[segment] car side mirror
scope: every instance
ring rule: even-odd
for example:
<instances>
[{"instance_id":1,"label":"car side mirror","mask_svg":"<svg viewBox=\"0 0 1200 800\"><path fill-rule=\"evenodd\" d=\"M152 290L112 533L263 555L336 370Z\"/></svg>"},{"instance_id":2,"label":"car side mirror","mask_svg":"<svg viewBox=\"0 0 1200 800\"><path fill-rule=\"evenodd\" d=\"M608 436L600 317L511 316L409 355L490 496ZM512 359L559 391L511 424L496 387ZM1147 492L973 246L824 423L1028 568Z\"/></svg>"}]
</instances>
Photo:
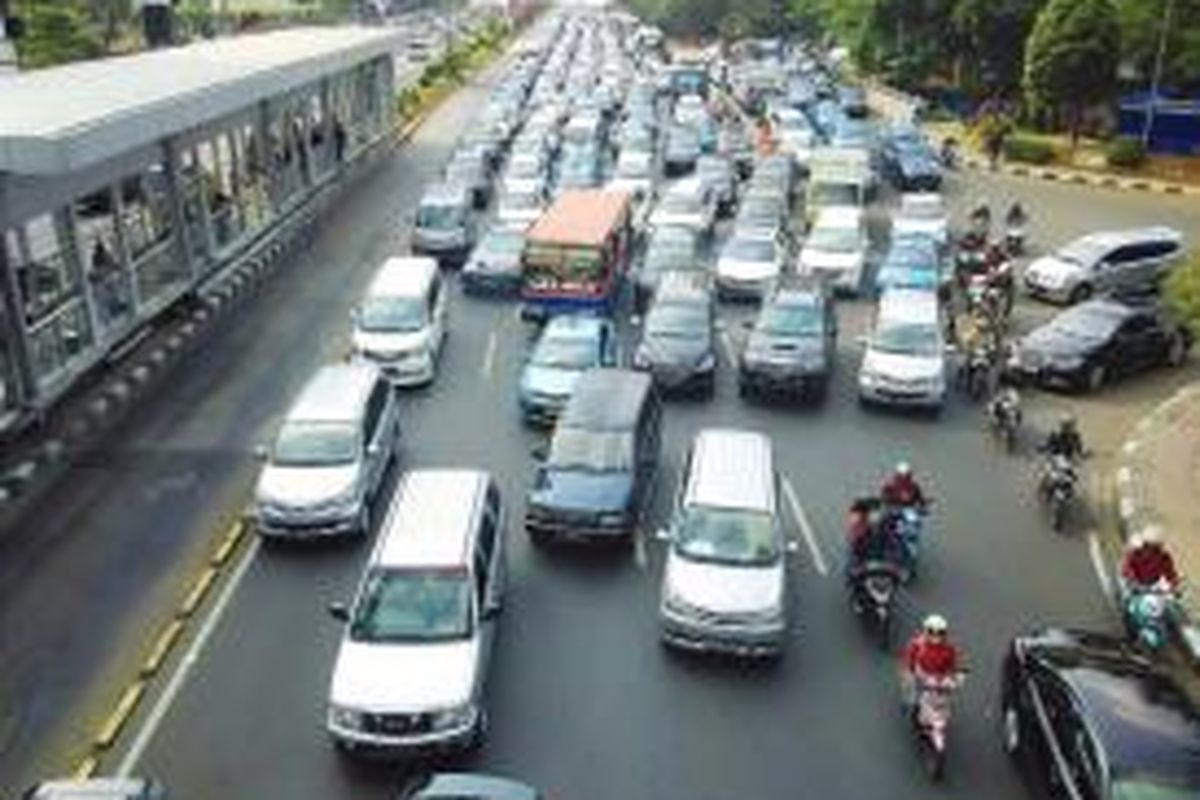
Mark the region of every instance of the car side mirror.
<instances>
[{"instance_id":1,"label":"car side mirror","mask_svg":"<svg viewBox=\"0 0 1200 800\"><path fill-rule=\"evenodd\" d=\"M328 607L329 614L335 619L342 622L348 622L350 618L349 610L345 603L341 602L331 602Z\"/></svg>"},{"instance_id":2,"label":"car side mirror","mask_svg":"<svg viewBox=\"0 0 1200 800\"><path fill-rule=\"evenodd\" d=\"M269 457L269 448L264 444L258 444L253 449L253 455L256 460L266 462Z\"/></svg>"},{"instance_id":3,"label":"car side mirror","mask_svg":"<svg viewBox=\"0 0 1200 800\"><path fill-rule=\"evenodd\" d=\"M785 544L785 551L790 554L797 554L800 550L799 543L792 539L788 539Z\"/></svg>"}]
</instances>

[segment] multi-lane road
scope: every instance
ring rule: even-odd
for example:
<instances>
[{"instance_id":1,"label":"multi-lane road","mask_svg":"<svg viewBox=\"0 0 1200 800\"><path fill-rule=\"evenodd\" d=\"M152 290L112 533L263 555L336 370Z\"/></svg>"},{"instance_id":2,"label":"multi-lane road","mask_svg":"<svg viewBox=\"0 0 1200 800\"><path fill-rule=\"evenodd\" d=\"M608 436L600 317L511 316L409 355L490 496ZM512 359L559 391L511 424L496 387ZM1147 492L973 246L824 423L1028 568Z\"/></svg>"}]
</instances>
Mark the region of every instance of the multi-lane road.
<instances>
[{"instance_id":1,"label":"multi-lane road","mask_svg":"<svg viewBox=\"0 0 1200 800\"><path fill-rule=\"evenodd\" d=\"M554 797L587 800L849 797L858 800L960 796L1013 799L1023 791L1000 751L996 734L997 665L1009 636L1041 621L1100 627L1113 624L1086 535L1052 536L1031 496L1029 465L986 446L977 410L956 399L939 419L865 412L854 402L855 340L870 310L865 300L844 303L838 369L828 402L817 409L751 406L738 399L730 364L750 309L722 308L722 368L714 401L668 405L662 480L640 546L628 557L533 550L517 523L538 437L517 420L515 384L530 334L510 304L469 298L453 292L447 350L434 386L402 396L405 443L401 466L470 465L494 472L510 503L510 589L488 693L491 723L487 747L458 764L521 777ZM404 251L414 204L484 100L491 74L448 100L405 147L390 156L326 218L312 245L200 351L134 420L64 479L0 544L0 782L4 792L64 766L136 665L148 634L163 620L212 541L240 511L254 476L253 451L314 367L346 352L349 309L384 256ZM385 798L405 773L402 765L350 763L336 754L321 731L327 684L340 629L324 607L351 594L367 544L262 549L251 541L101 770L127 769L164 779L181 799ZM685 446L697 429L715 425L753 428L771 434L780 467L798 502L785 508L788 534L800 544L790 563L796 579L792 641L778 665L753 667L671 655L658 644L655 615L662 554L652 530L664 518ZM841 579L841 515L850 496L874 485L900 457L911 460L936 500L921 577L901 601L904 629L934 608L947 614L973 668L957 709L948 779L942 788L930 788L918 767L898 708L894 664L861 635L847 609ZM1174 224L1200 242L1200 217L1185 199L1122 194L970 174L952 177L947 192L958 209L985 195L997 205L1019 195L1033 214L1032 240L1042 246L1090 229L1148 223Z\"/></svg>"}]
</instances>

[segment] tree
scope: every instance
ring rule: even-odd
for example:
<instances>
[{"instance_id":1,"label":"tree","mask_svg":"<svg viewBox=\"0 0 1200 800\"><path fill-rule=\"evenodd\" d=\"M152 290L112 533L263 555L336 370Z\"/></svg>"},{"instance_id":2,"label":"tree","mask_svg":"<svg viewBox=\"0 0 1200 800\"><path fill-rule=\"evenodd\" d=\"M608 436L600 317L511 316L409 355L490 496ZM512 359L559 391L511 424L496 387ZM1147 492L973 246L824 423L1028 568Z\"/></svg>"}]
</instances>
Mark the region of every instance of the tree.
<instances>
[{"instance_id":1,"label":"tree","mask_svg":"<svg viewBox=\"0 0 1200 800\"><path fill-rule=\"evenodd\" d=\"M1162 84L1167 87L1200 88L1200 0L1115 0L1121 32L1123 61L1135 69L1144 86L1149 80L1166 22ZM1168 3L1172 5L1170 20L1164 20Z\"/></svg>"},{"instance_id":2,"label":"tree","mask_svg":"<svg viewBox=\"0 0 1200 800\"><path fill-rule=\"evenodd\" d=\"M85 9L78 0L25 0L17 3L15 11L25 24L24 36L17 41L18 58L22 68L40 68L100 56L105 52L100 38L89 25Z\"/></svg>"},{"instance_id":3,"label":"tree","mask_svg":"<svg viewBox=\"0 0 1200 800\"><path fill-rule=\"evenodd\" d=\"M1013 43L1026 41L1039 11L1045 4L1045 0L958 0L953 11L953 23L961 43L960 65L955 71L966 89L978 98L1010 95L1020 90L1023 65L1023 51Z\"/></svg>"},{"instance_id":4,"label":"tree","mask_svg":"<svg viewBox=\"0 0 1200 800\"><path fill-rule=\"evenodd\" d=\"M1023 87L1030 106L1038 116L1055 115L1065 109L1073 145L1077 143L1084 110L1112 96L1116 88L1117 67L1120 56L1120 34L1116 12L1111 0L1050 0L1038 16L1026 45Z\"/></svg>"}]
</instances>

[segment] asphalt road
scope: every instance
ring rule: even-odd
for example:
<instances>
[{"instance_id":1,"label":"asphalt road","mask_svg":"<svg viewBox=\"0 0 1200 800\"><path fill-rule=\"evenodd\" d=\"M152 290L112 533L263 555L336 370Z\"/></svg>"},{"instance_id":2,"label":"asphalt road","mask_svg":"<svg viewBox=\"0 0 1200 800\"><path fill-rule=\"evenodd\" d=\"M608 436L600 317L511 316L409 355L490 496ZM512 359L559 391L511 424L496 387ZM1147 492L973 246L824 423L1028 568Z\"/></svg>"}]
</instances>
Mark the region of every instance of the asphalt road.
<instances>
[{"instance_id":1,"label":"asphalt road","mask_svg":"<svg viewBox=\"0 0 1200 800\"><path fill-rule=\"evenodd\" d=\"M1084 535L1053 536L1032 499L1030 465L986 446L977 410L956 399L939 419L862 411L854 401L855 335L869 311L863 302L845 304L837 379L827 404L814 409L751 406L738 399L727 352L738 350L746 308L722 308L726 345L716 399L706 403L671 403L664 422L663 477L644 535L646 557L602 558L586 551L548 554L532 550L517 522L538 436L518 424L514 386L529 335L510 304L466 298L455 292L450 313L451 336L434 386L402 397L406 442L401 466L482 466L497 475L509 506L510 590L489 690L491 740L481 753L459 764L524 778L553 796L579 800L665 798L840 796L862 800L964 795L982 799L1019 797L1019 782L1000 753L996 731L997 666L1007 638L1035 623L1111 624ZM0 698L7 702L0 772L6 790L53 768L81 733L98 697L111 699L112 677L131 667L141 635L166 612L200 550L240 506L253 478L252 450L314 367L344 351L350 307L383 256L404 250L409 218L421 191L479 106L485 89L472 85L443 105L410 144L383 163L324 223L313 244L104 451L72 471L19 533L0 542ZM340 629L324 610L328 601L349 598L368 547L251 548L242 581L134 769L164 779L180 798L383 798L403 776L402 766L350 764L335 754L321 731L328 679ZM812 525L815 548L808 546L793 512L787 511L788 533L796 539L793 637L783 661L774 667L748 667L669 655L658 645L655 613L662 552L650 533L664 519L682 454L695 431L714 425L754 428L771 434L778 462ZM850 617L840 579L840 520L849 497L878 482L889 465L901 457L911 460L937 500L920 579L901 602L905 629L934 608L948 614L973 668L957 708L947 783L932 789L920 772L898 710L893 661L878 653ZM984 190L996 203L1019 192L1032 212L1034 242L1057 242L1085 228L1172 221L1200 242L1200 222L1184 201L986 178L949 191L960 203ZM120 749L103 769L117 768Z\"/></svg>"}]
</instances>

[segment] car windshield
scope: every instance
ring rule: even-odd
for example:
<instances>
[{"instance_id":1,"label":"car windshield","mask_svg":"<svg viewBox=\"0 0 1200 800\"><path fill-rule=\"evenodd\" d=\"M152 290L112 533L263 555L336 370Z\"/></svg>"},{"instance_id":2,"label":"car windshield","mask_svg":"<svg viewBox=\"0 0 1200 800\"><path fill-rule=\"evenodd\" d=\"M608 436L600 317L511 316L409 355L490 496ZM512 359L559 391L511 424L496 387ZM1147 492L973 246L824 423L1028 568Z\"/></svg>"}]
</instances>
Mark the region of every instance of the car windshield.
<instances>
[{"instance_id":1,"label":"car windshield","mask_svg":"<svg viewBox=\"0 0 1200 800\"><path fill-rule=\"evenodd\" d=\"M490 257L501 257L520 256L524 246L525 238L521 233L510 231L493 231L487 235L481 243L482 253Z\"/></svg>"},{"instance_id":2,"label":"car windshield","mask_svg":"<svg viewBox=\"0 0 1200 800\"><path fill-rule=\"evenodd\" d=\"M814 303L771 303L764 308L758 322L758 329L762 332L770 335L792 337L808 337L821 335L823 328L823 319L821 309Z\"/></svg>"},{"instance_id":3,"label":"car windshield","mask_svg":"<svg viewBox=\"0 0 1200 800\"><path fill-rule=\"evenodd\" d=\"M944 217L944 211L939 198L915 198L902 200L901 216L908 219L921 220L936 220Z\"/></svg>"},{"instance_id":4,"label":"car windshield","mask_svg":"<svg viewBox=\"0 0 1200 800\"><path fill-rule=\"evenodd\" d=\"M1107 251L1088 236L1076 240L1059 249L1055 255L1059 260L1083 266L1091 266L1101 259Z\"/></svg>"},{"instance_id":5,"label":"car windshield","mask_svg":"<svg viewBox=\"0 0 1200 800\"><path fill-rule=\"evenodd\" d=\"M541 173L541 168L537 161L532 159L513 160L509 165L505 174L507 178L526 179L530 179L539 177Z\"/></svg>"},{"instance_id":6,"label":"car windshield","mask_svg":"<svg viewBox=\"0 0 1200 800\"><path fill-rule=\"evenodd\" d=\"M685 558L698 561L741 566L768 565L779 557L780 544L771 518L768 514L748 510L699 506L687 506L672 534L676 552Z\"/></svg>"},{"instance_id":7,"label":"car windshield","mask_svg":"<svg viewBox=\"0 0 1200 800\"><path fill-rule=\"evenodd\" d=\"M536 192L532 191L508 191L502 195L499 204L501 208L512 210L533 209L539 207L539 202Z\"/></svg>"},{"instance_id":8,"label":"car windshield","mask_svg":"<svg viewBox=\"0 0 1200 800\"><path fill-rule=\"evenodd\" d=\"M645 267L653 271L665 271L671 269L689 269L693 267L696 261L696 250L694 241L691 237L655 236L651 241L648 247L645 260Z\"/></svg>"},{"instance_id":9,"label":"car windshield","mask_svg":"<svg viewBox=\"0 0 1200 800\"><path fill-rule=\"evenodd\" d=\"M777 224L781 217L780 203L765 199L748 199L743 204L737 217L738 221L746 221L760 223L768 223Z\"/></svg>"},{"instance_id":10,"label":"car windshield","mask_svg":"<svg viewBox=\"0 0 1200 800\"><path fill-rule=\"evenodd\" d=\"M349 626L349 637L354 642L387 643L447 641L469 638L471 631L471 580L464 570L397 570L373 569L368 574Z\"/></svg>"},{"instance_id":11,"label":"car windshield","mask_svg":"<svg viewBox=\"0 0 1200 800\"><path fill-rule=\"evenodd\" d=\"M598 360L597 343L589 337L573 336L550 336L543 336L536 346L531 357L531 363L537 366L564 369L581 370L595 365Z\"/></svg>"},{"instance_id":12,"label":"car windshield","mask_svg":"<svg viewBox=\"0 0 1200 800\"><path fill-rule=\"evenodd\" d=\"M675 192L666 195L661 202L660 208L663 212L677 214L694 214L700 211L700 199L698 195Z\"/></svg>"},{"instance_id":13,"label":"car windshield","mask_svg":"<svg viewBox=\"0 0 1200 800\"><path fill-rule=\"evenodd\" d=\"M427 203L420 206L417 213L417 225L422 228L437 230L447 230L456 228L462 225L464 211L461 206L453 204Z\"/></svg>"},{"instance_id":14,"label":"car windshield","mask_svg":"<svg viewBox=\"0 0 1200 800\"><path fill-rule=\"evenodd\" d=\"M887 353L912 356L933 356L940 355L942 347L940 330L936 324L909 322L895 322L881 325L876 329L872 343L875 350Z\"/></svg>"},{"instance_id":15,"label":"car windshield","mask_svg":"<svg viewBox=\"0 0 1200 800\"><path fill-rule=\"evenodd\" d=\"M651 337L680 338L694 339L707 337L708 315L705 306L698 303L661 302L654 305L646 320L646 336Z\"/></svg>"},{"instance_id":16,"label":"car windshield","mask_svg":"<svg viewBox=\"0 0 1200 800\"><path fill-rule=\"evenodd\" d=\"M1115 313L1102 306L1080 305L1061 313L1051 324L1056 332L1075 338L1084 339L1108 338L1124 319L1124 315Z\"/></svg>"},{"instance_id":17,"label":"car windshield","mask_svg":"<svg viewBox=\"0 0 1200 800\"><path fill-rule=\"evenodd\" d=\"M625 158L618 161L616 172L617 176L628 178L638 178L650 176L650 163L648 159L643 158L633 159Z\"/></svg>"},{"instance_id":18,"label":"car windshield","mask_svg":"<svg viewBox=\"0 0 1200 800\"><path fill-rule=\"evenodd\" d=\"M863 247L857 229L849 227L837 226L816 226L810 235L806 245L818 250L837 253L856 253Z\"/></svg>"},{"instance_id":19,"label":"car windshield","mask_svg":"<svg viewBox=\"0 0 1200 800\"><path fill-rule=\"evenodd\" d=\"M394 333L415 332L421 330L425 323L425 304L420 298L393 296L373 296L365 299L358 308L358 328L367 332Z\"/></svg>"},{"instance_id":20,"label":"car windshield","mask_svg":"<svg viewBox=\"0 0 1200 800\"><path fill-rule=\"evenodd\" d=\"M773 242L769 239L763 239L743 237L730 239L722 251L722 257L740 261L757 262L772 262L775 257L775 250Z\"/></svg>"},{"instance_id":21,"label":"car windshield","mask_svg":"<svg viewBox=\"0 0 1200 800\"><path fill-rule=\"evenodd\" d=\"M283 425L276 439L271 460L274 465L286 467L313 467L346 465L355 461L358 451L358 438L354 426L347 423L337 422L306 422L292 421Z\"/></svg>"},{"instance_id":22,"label":"car windshield","mask_svg":"<svg viewBox=\"0 0 1200 800\"><path fill-rule=\"evenodd\" d=\"M547 465L554 469L596 472L627 471L633 467L633 436L630 432L594 430L582 428L558 427L552 439Z\"/></svg>"},{"instance_id":23,"label":"car windshield","mask_svg":"<svg viewBox=\"0 0 1200 800\"><path fill-rule=\"evenodd\" d=\"M683 149L687 150L699 148L699 142L697 133L688 128L676 128L670 133L669 144L673 149Z\"/></svg>"},{"instance_id":24,"label":"car windshield","mask_svg":"<svg viewBox=\"0 0 1200 800\"><path fill-rule=\"evenodd\" d=\"M833 206L860 206L860 194L859 189L856 185L848 184L818 183L813 185L811 189L811 203L814 207Z\"/></svg>"}]
</instances>

